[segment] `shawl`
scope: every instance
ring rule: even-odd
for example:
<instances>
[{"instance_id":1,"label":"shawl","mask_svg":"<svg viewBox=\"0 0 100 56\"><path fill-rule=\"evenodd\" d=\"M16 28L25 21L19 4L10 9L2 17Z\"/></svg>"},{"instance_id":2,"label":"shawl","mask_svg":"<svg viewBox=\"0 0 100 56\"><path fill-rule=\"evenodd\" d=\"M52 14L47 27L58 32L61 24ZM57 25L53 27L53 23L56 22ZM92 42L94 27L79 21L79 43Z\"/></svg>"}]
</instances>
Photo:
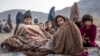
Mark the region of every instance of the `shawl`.
<instances>
[{"instance_id":1,"label":"shawl","mask_svg":"<svg viewBox=\"0 0 100 56\"><path fill-rule=\"evenodd\" d=\"M63 54L74 55L72 56L78 55L82 52L83 46L82 41L82 37L80 31L76 25L71 21L69 21L65 22L59 29L58 28L54 35L53 46L52 48L55 53L59 53Z\"/></svg>"}]
</instances>

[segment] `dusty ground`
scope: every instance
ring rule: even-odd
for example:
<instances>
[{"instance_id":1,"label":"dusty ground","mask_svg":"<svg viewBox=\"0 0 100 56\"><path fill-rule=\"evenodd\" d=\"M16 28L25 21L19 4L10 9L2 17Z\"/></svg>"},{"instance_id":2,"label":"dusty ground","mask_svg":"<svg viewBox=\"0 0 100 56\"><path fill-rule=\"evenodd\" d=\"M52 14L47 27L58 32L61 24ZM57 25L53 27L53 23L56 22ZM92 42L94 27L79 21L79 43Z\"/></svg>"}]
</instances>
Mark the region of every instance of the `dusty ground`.
<instances>
[{"instance_id":1,"label":"dusty ground","mask_svg":"<svg viewBox=\"0 0 100 56\"><path fill-rule=\"evenodd\" d=\"M0 33L0 43L11 36L13 36L13 31L10 33L4 33L6 32Z\"/></svg>"}]
</instances>

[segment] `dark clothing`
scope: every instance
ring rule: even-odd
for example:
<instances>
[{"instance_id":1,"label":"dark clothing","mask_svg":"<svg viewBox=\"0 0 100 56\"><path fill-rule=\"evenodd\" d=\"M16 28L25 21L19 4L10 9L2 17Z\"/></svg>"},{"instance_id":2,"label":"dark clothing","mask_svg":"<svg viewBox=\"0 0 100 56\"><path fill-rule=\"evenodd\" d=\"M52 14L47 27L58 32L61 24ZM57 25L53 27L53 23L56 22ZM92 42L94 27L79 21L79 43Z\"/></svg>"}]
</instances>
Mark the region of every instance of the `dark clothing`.
<instances>
[{"instance_id":1,"label":"dark clothing","mask_svg":"<svg viewBox=\"0 0 100 56\"><path fill-rule=\"evenodd\" d=\"M91 47L96 47L97 46L96 41L97 28L97 26L93 24L89 27L91 28L86 29L88 28L84 25L81 29L81 33L84 39L87 38L89 38L90 44L93 46Z\"/></svg>"},{"instance_id":2,"label":"dark clothing","mask_svg":"<svg viewBox=\"0 0 100 56\"><path fill-rule=\"evenodd\" d=\"M2 31L2 25L0 23L0 34Z\"/></svg>"},{"instance_id":3,"label":"dark clothing","mask_svg":"<svg viewBox=\"0 0 100 56\"><path fill-rule=\"evenodd\" d=\"M7 33L11 32L11 28L10 30L9 26L6 26L3 28L4 32L8 32Z\"/></svg>"},{"instance_id":4,"label":"dark clothing","mask_svg":"<svg viewBox=\"0 0 100 56\"><path fill-rule=\"evenodd\" d=\"M85 44L84 42L83 45L85 47L92 47L92 46L87 39Z\"/></svg>"},{"instance_id":5,"label":"dark clothing","mask_svg":"<svg viewBox=\"0 0 100 56\"><path fill-rule=\"evenodd\" d=\"M81 21L79 22L75 22L76 26L77 25L80 29L83 25Z\"/></svg>"},{"instance_id":6,"label":"dark clothing","mask_svg":"<svg viewBox=\"0 0 100 56\"><path fill-rule=\"evenodd\" d=\"M52 36L54 34L55 30L51 28L51 29L46 28L45 30L51 34Z\"/></svg>"}]
</instances>

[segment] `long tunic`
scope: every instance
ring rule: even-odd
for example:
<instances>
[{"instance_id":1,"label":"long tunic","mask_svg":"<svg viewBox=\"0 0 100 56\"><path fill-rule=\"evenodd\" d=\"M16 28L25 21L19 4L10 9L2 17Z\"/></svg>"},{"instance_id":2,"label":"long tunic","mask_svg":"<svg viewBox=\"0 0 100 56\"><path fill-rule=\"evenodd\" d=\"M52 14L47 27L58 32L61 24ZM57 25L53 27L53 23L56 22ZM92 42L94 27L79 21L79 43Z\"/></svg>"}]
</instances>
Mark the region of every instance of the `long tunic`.
<instances>
[{"instance_id":1,"label":"long tunic","mask_svg":"<svg viewBox=\"0 0 100 56\"><path fill-rule=\"evenodd\" d=\"M81 33L83 37L84 35L84 38L89 38L90 43L93 47L97 46L96 41L97 28L96 25L92 24L90 27L90 28L87 29L86 25L85 27L84 25L81 29Z\"/></svg>"}]
</instances>

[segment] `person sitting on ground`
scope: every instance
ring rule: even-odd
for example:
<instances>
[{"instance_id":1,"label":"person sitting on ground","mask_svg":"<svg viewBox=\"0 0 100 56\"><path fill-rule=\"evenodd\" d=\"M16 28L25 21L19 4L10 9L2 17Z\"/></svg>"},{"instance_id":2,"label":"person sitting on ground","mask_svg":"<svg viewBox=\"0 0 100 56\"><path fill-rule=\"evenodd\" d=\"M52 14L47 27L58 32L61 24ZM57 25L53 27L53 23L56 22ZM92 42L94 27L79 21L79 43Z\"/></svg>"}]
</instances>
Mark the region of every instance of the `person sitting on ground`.
<instances>
[{"instance_id":1,"label":"person sitting on ground","mask_svg":"<svg viewBox=\"0 0 100 56\"><path fill-rule=\"evenodd\" d=\"M53 41L52 51L53 49L54 53L60 54L64 54L73 56L77 56L81 54L82 53L84 49L83 44L82 37L79 29L74 22L71 21L67 18L62 15L57 15L55 18L56 28L57 30L53 36L54 40Z\"/></svg>"},{"instance_id":2,"label":"person sitting on ground","mask_svg":"<svg viewBox=\"0 0 100 56\"><path fill-rule=\"evenodd\" d=\"M26 15L25 17L24 15L24 20L23 21L25 22L19 24L31 25L32 21L32 17L30 15ZM15 30L14 35L15 35L17 29L19 25L17 25Z\"/></svg>"},{"instance_id":3,"label":"person sitting on ground","mask_svg":"<svg viewBox=\"0 0 100 56\"><path fill-rule=\"evenodd\" d=\"M34 24L38 24L38 19L36 17L34 20Z\"/></svg>"},{"instance_id":4,"label":"person sitting on ground","mask_svg":"<svg viewBox=\"0 0 100 56\"><path fill-rule=\"evenodd\" d=\"M45 26L46 24L46 26L45 30L51 34L52 36L55 32L55 31L52 27L52 22L50 21L46 21Z\"/></svg>"},{"instance_id":5,"label":"person sitting on ground","mask_svg":"<svg viewBox=\"0 0 100 56\"><path fill-rule=\"evenodd\" d=\"M36 24L32 25L31 22L31 17L29 16L25 16L24 19L24 24L19 24L14 35L2 42L1 46L5 46L8 50L10 52L22 51L26 56L35 56L33 55L38 56L43 55L41 56L48 54L50 50L51 53L51 50L49 46L50 46L49 43L49 42L51 38L51 34L50 34L46 31L43 29L42 29L37 25Z\"/></svg>"},{"instance_id":6,"label":"person sitting on ground","mask_svg":"<svg viewBox=\"0 0 100 56\"><path fill-rule=\"evenodd\" d=\"M44 29L44 24L43 23L39 23L40 28L43 29Z\"/></svg>"},{"instance_id":7,"label":"person sitting on ground","mask_svg":"<svg viewBox=\"0 0 100 56\"><path fill-rule=\"evenodd\" d=\"M96 41L97 27L94 23L93 25L93 17L91 15L87 14L82 17L82 21L84 25L85 26L81 27L81 33L83 37L83 41L84 39L83 43L84 47L97 47Z\"/></svg>"},{"instance_id":8,"label":"person sitting on ground","mask_svg":"<svg viewBox=\"0 0 100 56\"><path fill-rule=\"evenodd\" d=\"M7 20L3 19L2 24L2 28L4 28L6 23L6 21Z\"/></svg>"},{"instance_id":9,"label":"person sitting on ground","mask_svg":"<svg viewBox=\"0 0 100 56\"><path fill-rule=\"evenodd\" d=\"M4 26L3 31L8 33L12 31L11 30L8 24L6 22L5 24L5 28Z\"/></svg>"}]
</instances>

